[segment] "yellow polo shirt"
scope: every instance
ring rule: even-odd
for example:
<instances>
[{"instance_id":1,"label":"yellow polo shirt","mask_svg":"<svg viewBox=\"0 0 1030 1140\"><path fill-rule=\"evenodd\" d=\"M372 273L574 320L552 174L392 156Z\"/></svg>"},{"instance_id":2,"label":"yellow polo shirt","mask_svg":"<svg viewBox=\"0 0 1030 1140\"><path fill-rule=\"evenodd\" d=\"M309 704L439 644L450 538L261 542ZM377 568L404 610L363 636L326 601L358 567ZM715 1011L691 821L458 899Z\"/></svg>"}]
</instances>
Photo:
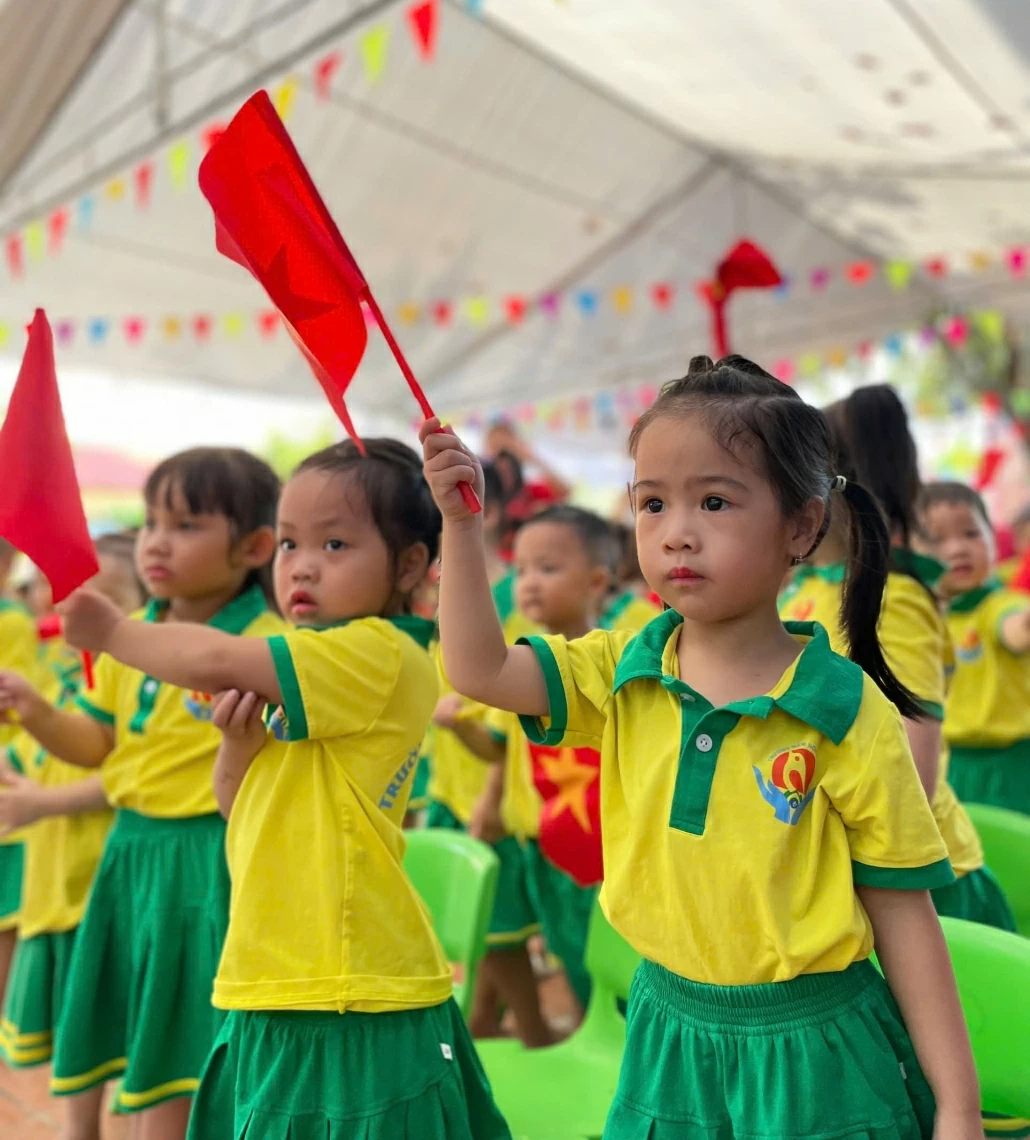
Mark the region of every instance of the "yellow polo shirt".
<instances>
[{"instance_id":1,"label":"yellow polo shirt","mask_svg":"<svg viewBox=\"0 0 1030 1140\"><path fill-rule=\"evenodd\" d=\"M390 621L372 616L323 630L296 629L269 640L284 700L269 720L271 735L244 778L228 821L227 854L232 884L228 932L214 988L213 1004L222 1009L311 1009L372 1012L433 1006L445 1002L452 992L452 973L435 935L430 916L402 869L403 821L420 746L437 700L436 672L427 651L433 623L411 616Z\"/></svg>"},{"instance_id":2,"label":"yellow polo shirt","mask_svg":"<svg viewBox=\"0 0 1030 1140\"><path fill-rule=\"evenodd\" d=\"M1002 644L999 631L1003 620L1014 613L1030 608L1030 597L1005 589L994 581L951 600L948 608L947 625L955 650L955 670L948 696L944 724L945 735L952 746L983 748L1004 747L1030 737L1030 655L1015 654Z\"/></svg>"},{"instance_id":3,"label":"yellow polo shirt","mask_svg":"<svg viewBox=\"0 0 1030 1140\"><path fill-rule=\"evenodd\" d=\"M832 652L824 628L811 622L787 625L802 651L769 693L718 708L678 678L677 647L682 618L669 610L636 635L598 631L576 641L530 637L544 674L551 708L547 721L522 718L528 735L543 744L597 747L601 753L601 810L605 875L600 901L610 921L638 952L683 977L710 984L739 985L788 980L800 974L839 971L871 954L873 929L853 886L926 890L955 880L916 771L898 712L856 665Z\"/></svg>"},{"instance_id":4,"label":"yellow polo shirt","mask_svg":"<svg viewBox=\"0 0 1030 1140\"><path fill-rule=\"evenodd\" d=\"M648 599L641 597L631 591L625 591L610 602L602 613L598 623L598 628L612 630L629 630L636 633L662 612L661 608Z\"/></svg>"},{"instance_id":5,"label":"yellow polo shirt","mask_svg":"<svg viewBox=\"0 0 1030 1140\"><path fill-rule=\"evenodd\" d=\"M212 786L213 768L221 734L211 724L211 697L167 685L105 655L96 664L94 690L80 692L77 703L80 710L115 729L115 746L99 769L110 805L159 818L183 818L215 813L218 809ZM256 585L234 599L210 620L209 625L226 632L251 636L271 636L286 627L284 621L268 609L263 593ZM153 600L137 617L148 622L159 621L167 605Z\"/></svg>"},{"instance_id":6,"label":"yellow polo shirt","mask_svg":"<svg viewBox=\"0 0 1030 1140\"><path fill-rule=\"evenodd\" d=\"M34 621L28 611L18 603L5 598L0 598L0 669L16 672L37 685L44 681L39 669L40 644L38 640ZM0 723L0 748L9 745L19 733L19 727L12 719Z\"/></svg>"},{"instance_id":7,"label":"yellow polo shirt","mask_svg":"<svg viewBox=\"0 0 1030 1140\"><path fill-rule=\"evenodd\" d=\"M429 799L446 805L463 825L467 825L475 805L484 791L490 766L469 750L454 732L430 723L423 749L430 758L431 772L428 790ZM439 641L434 641L431 647L431 655L437 670L440 697L455 692L446 676ZM483 721L487 713L485 706L464 699L459 719Z\"/></svg>"},{"instance_id":8,"label":"yellow polo shirt","mask_svg":"<svg viewBox=\"0 0 1030 1140\"><path fill-rule=\"evenodd\" d=\"M888 575L877 630L884 656L895 675L920 701L929 716L942 721L950 673L946 666L951 659L950 638L936 598L931 592L945 569L941 563L899 547L891 553L895 569ZM820 567L804 564L779 599L782 619L818 621L828 632L833 651L846 656L849 646L839 617L845 569L841 563ZM951 753L943 736L932 809L957 878L984 866L983 847L972 823L946 778Z\"/></svg>"},{"instance_id":9,"label":"yellow polo shirt","mask_svg":"<svg viewBox=\"0 0 1030 1140\"><path fill-rule=\"evenodd\" d=\"M99 811L43 818L26 829L22 900L19 936L24 939L43 933L57 933L73 929L81 922L94 876L113 817L109 809ZM29 746L20 750L24 771L43 787L67 786L95 776L93 771L65 763L38 748L26 733L20 740ZM59 708L74 705L80 673L77 656L60 652L59 639L53 639L51 659L56 663L42 692L46 699Z\"/></svg>"}]
</instances>

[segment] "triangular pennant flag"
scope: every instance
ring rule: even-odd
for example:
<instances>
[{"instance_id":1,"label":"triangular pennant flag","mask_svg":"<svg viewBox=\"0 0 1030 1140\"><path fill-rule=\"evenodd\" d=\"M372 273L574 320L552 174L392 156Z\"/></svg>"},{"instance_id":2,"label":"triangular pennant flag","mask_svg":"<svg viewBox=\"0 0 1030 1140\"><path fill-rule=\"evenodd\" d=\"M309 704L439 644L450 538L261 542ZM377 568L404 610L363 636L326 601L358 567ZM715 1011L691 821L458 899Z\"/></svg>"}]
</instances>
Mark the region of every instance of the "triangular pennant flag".
<instances>
[{"instance_id":1,"label":"triangular pennant flag","mask_svg":"<svg viewBox=\"0 0 1030 1140\"><path fill-rule=\"evenodd\" d=\"M651 289L651 295L656 308L663 310L668 308L672 302L674 294L674 286L668 282L656 282Z\"/></svg>"},{"instance_id":2,"label":"triangular pennant flag","mask_svg":"<svg viewBox=\"0 0 1030 1140\"><path fill-rule=\"evenodd\" d=\"M616 312L622 315L627 315L632 311L633 305L633 289L629 286L622 285L613 289L612 294L612 303Z\"/></svg>"},{"instance_id":3,"label":"triangular pennant flag","mask_svg":"<svg viewBox=\"0 0 1030 1140\"><path fill-rule=\"evenodd\" d=\"M361 38L359 44L367 80L370 84L376 82L383 71L390 34L389 25L374 25Z\"/></svg>"},{"instance_id":4,"label":"triangular pennant flag","mask_svg":"<svg viewBox=\"0 0 1030 1140\"><path fill-rule=\"evenodd\" d=\"M74 322L68 319L64 319L57 322L55 330L58 344L64 347L70 344L74 337L75 327Z\"/></svg>"},{"instance_id":5,"label":"triangular pennant flag","mask_svg":"<svg viewBox=\"0 0 1030 1140\"><path fill-rule=\"evenodd\" d=\"M182 325L181 321L178 317L172 316L168 316L163 319L161 326L162 332L166 339L173 340L178 338L181 333Z\"/></svg>"},{"instance_id":6,"label":"triangular pennant flag","mask_svg":"<svg viewBox=\"0 0 1030 1140\"><path fill-rule=\"evenodd\" d=\"M185 189L189 170L191 154L191 146L189 140L181 139L170 147L168 154L168 167L172 184L175 189Z\"/></svg>"},{"instance_id":7,"label":"triangular pennant flag","mask_svg":"<svg viewBox=\"0 0 1030 1140\"><path fill-rule=\"evenodd\" d=\"M434 322L441 327L446 325L450 322L452 314L452 307L450 303L446 301L437 301L432 306L432 313Z\"/></svg>"},{"instance_id":8,"label":"triangular pennant flag","mask_svg":"<svg viewBox=\"0 0 1030 1140\"><path fill-rule=\"evenodd\" d=\"M8 236L5 242L5 249L8 266L11 276L19 277L23 274L24 268L22 236L16 233Z\"/></svg>"},{"instance_id":9,"label":"triangular pennant flag","mask_svg":"<svg viewBox=\"0 0 1030 1140\"><path fill-rule=\"evenodd\" d=\"M51 213L48 220L49 243L49 250L52 255L58 253L62 245L68 226L70 214L66 207L60 207Z\"/></svg>"},{"instance_id":10,"label":"triangular pennant flag","mask_svg":"<svg viewBox=\"0 0 1030 1140\"><path fill-rule=\"evenodd\" d=\"M526 309L526 302L524 298L520 296L514 295L506 298L504 303L505 309L508 319L512 324L516 324L522 321L525 315Z\"/></svg>"},{"instance_id":11,"label":"triangular pennant flag","mask_svg":"<svg viewBox=\"0 0 1030 1140\"><path fill-rule=\"evenodd\" d=\"M896 291L903 291L908 287L913 271L913 267L911 262L896 259L887 262L884 266L884 274L890 287Z\"/></svg>"},{"instance_id":12,"label":"triangular pennant flag","mask_svg":"<svg viewBox=\"0 0 1030 1140\"><path fill-rule=\"evenodd\" d=\"M39 261L43 256L45 246L43 222L35 220L26 225L24 231L25 247L30 261Z\"/></svg>"},{"instance_id":13,"label":"triangular pennant flag","mask_svg":"<svg viewBox=\"0 0 1030 1140\"><path fill-rule=\"evenodd\" d=\"M59 602L100 571L82 505L70 446L65 427L55 370L51 332L44 311L39 309L31 323L26 350L0 435L0 533L38 567L51 584L54 602Z\"/></svg>"},{"instance_id":14,"label":"triangular pennant flag","mask_svg":"<svg viewBox=\"0 0 1030 1140\"><path fill-rule=\"evenodd\" d=\"M148 160L138 165L134 172L135 197L137 208L145 208L149 206L153 174L153 163Z\"/></svg>"},{"instance_id":15,"label":"triangular pennant flag","mask_svg":"<svg viewBox=\"0 0 1030 1140\"><path fill-rule=\"evenodd\" d=\"M438 26L439 0L423 0L412 5L407 9L406 16L417 47L424 60L431 60L434 54Z\"/></svg>"},{"instance_id":16,"label":"triangular pennant flag","mask_svg":"<svg viewBox=\"0 0 1030 1140\"><path fill-rule=\"evenodd\" d=\"M287 77L275 92L274 105L279 116L284 122L288 120L292 111L297 93L299 89L299 80L295 77Z\"/></svg>"},{"instance_id":17,"label":"triangular pennant flag","mask_svg":"<svg viewBox=\"0 0 1030 1140\"><path fill-rule=\"evenodd\" d=\"M108 331L109 325L108 321L103 318L93 318L90 322L88 328L88 333L91 343L100 344L105 340Z\"/></svg>"},{"instance_id":18,"label":"triangular pennant flag","mask_svg":"<svg viewBox=\"0 0 1030 1140\"><path fill-rule=\"evenodd\" d=\"M95 200L93 196L89 195L85 195L78 200L76 208L77 220L77 224L80 229L84 231L89 230L92 224L95 208Z\"/></svg>"},{"instance_id":19,"label":"triangular pennant flag","mask_svg":"<svg viewBox=\"0 0 1030 1140\"><path fill-rule=\"evenodd\" d=\"M489 318L489 304L487 298L482 296L473 296L466 299L464 303L464 309L466 316L471 324L478 327L486 324Z\"/></svg>"},{"instance_id":20,"label":"triangular pennant flag","mask_svg":"<svg viewBox=\"0 0 1030 1140\"><path fill-rule=\"evenodd\" d=\"M343 54L339 51L332 51L318 60L314 66L314 79L315 93L319 98L328 99L331 93L332 81L343 60Z\"/></svg>"},{"instance_id":21,"label":"triangular pennant flag","mask_svg":"<svg viewBox=\"0 0 1030 1140\"><path fill-rule=\"evenodd\" d=\"M132 316L125 319L123 327L127 342L133 345L137 344L142 340L146 327L146 322L143 317L136 316Z\"/></svg>"},{"instance_id":22,"label":"triangular pennant flag","mask_svg":"<svg viewBox=\"0 0 1030 1140\"><path fill-rule=\"evenodd\" d=\"M262 336L266 338L272 338L280 325L280 316L278 310L274 309L261 311L257 317L258 327Z\"/></svg>"},{"instance_id":23,"label":"triangular pennant flag","mask_svg":"<svg viewBox=\"0 0 1030 1140\"><path fill-rule=\"evenodd\" d=\"M194 335L198 340L205 340L210 336L212 325L212 321L211 317L205 314L197 314L192 321L192 327Z\"/></svg>"},{"instance_id":24,"label":"triangular pennant flag","mask_svg":"<svg viewBox=\"0 0 1030 1140\"><path fill-rule=\"evenodd\" d=\"M584 316L592 316L596 314L598 303L598 295L596 291L590 290L580 290L576 295L576 302Z\"/></svg>"},{"instance_id":25,"label":"triangular pennant flag","mask_svg":"<svg viewBox=\"0 0 1030 1140\"><path fill-rule=\"evenodd\" d=\"M929 259L925 264L925 268L928 275L936 279L940 279L946 277L948 273L948 264L945 258L939 256Z\"/></svg>"}]
</instances>

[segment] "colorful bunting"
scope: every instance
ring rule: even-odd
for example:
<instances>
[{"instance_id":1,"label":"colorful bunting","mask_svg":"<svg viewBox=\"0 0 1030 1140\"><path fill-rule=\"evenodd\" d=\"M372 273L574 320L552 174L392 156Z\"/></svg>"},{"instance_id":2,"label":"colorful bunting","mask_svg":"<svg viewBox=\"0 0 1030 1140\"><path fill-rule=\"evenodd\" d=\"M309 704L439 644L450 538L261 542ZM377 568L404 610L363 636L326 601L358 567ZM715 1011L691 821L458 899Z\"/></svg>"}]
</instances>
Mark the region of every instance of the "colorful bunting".
<instances>
[{"instance_id":1,"label":"colorful bunting","mask_svg":"<svg viewBox=\"0 0 1030 1140\"><path fill-rule=\"evenodd\" d=\"M857 261L849 264L846 268L846 275L848 280L854 285L862 286L871 280L875 273L875 263L868 261Z\"/></svg>"},{"instance_id":2,"label":"colorful bunting","mask_svg":"<svg viewBox=\"0 0 1030 1140\"><path fill-rule=\"evenodd\" d=\"M91 228L95 210L95 198L91 195L85 195L78 200L76 209L77 217L77 225L83 231L87 231Z\"/></svg>"},{"instance_id":3,"label":"colorful bunting","mask_svg":"<svg viewBox=\"0 0 1030 1140\"><path fill-rule=\"evenodd\" d=\"M424 2L416 3L407 9L406 15L417 48L424 61L431 61L434 55L438 28L439 0L424 0Z\"/></svg>"},{"instance_id":4,"label":"colorful bunting","mask_svg":"<svg viewBox=\"0 0 1030 1140\"><path fill-rule=\"evenodd\" d=\"M146 327L146 321L141 317L133 316L126 319L123 326L125 338L129 344L133 345L137 344L142 340Z\"/></svg>"},{"instance_id":5,"label":"colorful bunting","mask_svg":"<svg viewBox=\"0 0 1030 1140\"><path fill-rule=\"evenodd\" d=\"M1009 249L1006 253L1006 262L1013 276L1024 276L1027 266L1027 247L1017 246Z\"/></svg>"},{"instance_id":6,"label":"colorful bunting","mask_svg":"<svg viewBox=\"0 0 1030 1140\"><path fill-rule=\"evenodd\" d=\"M526 312L526 301L524 297L515 295L506 298L504 304L506 315L510 323L517 324L523 320Z\"/></svg>"},{"instance_id":7,"label":"colorful bunting","mask_svg":"<svg viewBox=\"0 0 1030 1140\"><path fill-rule=\"evenodd\" d=\"M273 337L280 325L280 315L276 309L268 309L257 314L257 323L260 334L266 338Z\"/></svg>"},{"instance_id":8,"label":"colorful bunting","mask_svg":"<svg viewBox=\"0 0 1030 1140\"><path fill-rule=\"evenodd\" d=\"M25 247L29 260L35 262L43 258L45 248L44 229L43 224L40 220L35 220L25 226L24 235Z\"/></svg>"},{"instance_id":9,"label":"colorful bunting","mask_svg":"<svg viewBox=\"0 0 1030 1140\"><path fill-rule=\"evenodd\" d=\"M969 256L969 260L970 268L975 272L983 271L991 266L991 258L989 254L983 251L974 251Z\"/></svg>"},{"instance_id":10,"label":"colorful bunting","mask_svg":"<svg viewBox=\"0 0 1030 1140\"><path fill-rule=\"evenodd\" d=\"M581 290L576 295L576 302L582 313L586 316L592 316L596 314L598 305L598 295L595 291L589 290Z\"/></svg>"},{"instance_id":11,"label":"colorful bunting","mask_svg":"<svg viewBox=\"0 0 1030 1140\"><path fill-rule=\"evenodd\" d=\"M124 198L126 186L124 178L118 177L108 181L104 189L105 196L112 201L118 201Z\"/></svg>"},{"instance_id":12,"label":"colorful bunting","mask_svg":"<svg viewBox=\"0 0 1030 1140\"><path fill-rule=\"evenodd\" d=\"M109 326L107 320L103 318L95 318L90 321L88 328L88 333L89 339L93 344L102 344L106 338Z\"/></svg>"},{"instance_id":13,"label":"colorful bunting","mask_svg":"<svg viewBox=\"0 0 1030 1140\"><path fill-rule=\"evenodd\" d=\"M169 316L164 318L161 324L161 330L164 337L169 340L175 340L180 336L182 329L182 321L177 317L173 316Z\"/></svg>"},{"instance_id":14,"label":"colorful bunting","mask_svg":"<svg viewBox=\"0 0 1030 1140\"><path fill-rule=\"evenodd\" d=\"M553 318L557 316L560 304L560 295L555 292L550 292L541 296L539 303L540 307L547 316Z\"/></svg>"},{"instance_id":15,"label":"colorful bunting","mask_svg":"<svg viewBox=\"0 0 1030 1140\"><path fill-rule=\"evenodd\" d=\"M663 310L668 308L672 302L675 290L675 286L669 282L657 282L651 288L651 296L656 308Z\"/></svg>"},{"instance_id":16,"label":"colorful bunting","mask_svg":"<svg viewBox=\"0 0 1030 1140\"><path fill-rule=\"evenodd\" d=\"M612 290L612 303L616 312L622 315L626 315L632 311L633 305L633 290L627 286L619 286Z\"/></svg>"},{"instance_id":17,"label":"colorful bunting","mask_svg":"<svg viewBox=\"0 0 1030 1140\"><path fill-rule=\"evenodd\" d=\"M15 233L6 237L5 248L7 262L11 275L17 277L22 276L24 269L22 238L19 234Z\"/></svg>"},{"instance_id":18,"label":"colorful bunting","mask_svg":"<svg viewBox=\"0 0 1030 1140\"><path fill-rule=\"evenodd\" d=\"M907 288L913 272L913 266L911 262L895 259L884 263L884 275L891 288L897 291L901 291Z\"/></svg>"},{"instance_id":19,"label":"colorful bunting","mask_svg":"<svg viewBox=\"0 0 1030 1140\"><path fill-rule=\"evenodd\" d=\"M450 303L446 301L437 301L432 306L433 321L440 326L445 326L450 322L452 314L452 307Z\"/></svg>"},{"instance_id":20,"label":"colorful bunting","mask_svg":"<svg viewBox=\"0 0 1030 1140\"><path fill-rule=\"evenodd\" d=\"M475 326L485 325L489 319L489 303L486 297L480 296L474 296L466 299L463 306L465 314L470 323Z\"/></svg>"},{"instance_id":21,"label":"colorful bunting","mask_svg":"<svg viewBox=\"0 0 1030 1140\"><path fill-rule=\"evenodd\" d=\"M948 272L948 265L946 260L942 257L935 257L928 260L925 265L926 272L932 278L937 279L941 279L947 276Z\"/></svg>"},{"instance_id":22,"label":"colorful bunting","mask_svg":"<svg viewBox=\"0 0 1030 1140\"><path fill-rule=\"evenodd\" d=\"M275 92L273 101L276 111L281 119L285 122L289 119L300 85L300 80L292 75L282 82Z\"/></svg>"},{"instance_id":23,"label":"colorful bunting","mask_svg":"<svg viewBox=\"0 0 1030 1140\"><path fill-rule=\"evenodd\" d=\"M51 213L48 220L48 250L53 255L59 252L68 228L69 218L69 211L62 206Z\"/></svg>"},{"instance_id":24,"label":"colorful bunting","mask_svg":"<svg viewBox=\"0 0 1030 1140\"><path fill-rule=\"evenodd\" d=\"M226 125L224 122L214 122L203 128L200 134L203 152L206 154L218 139L225 133Z\"/></svg>"},{"instance_id":25,"label":"colorful bunting","mask_svg":"<svg viewBox=\"0 0 1030 1140\"><path fill-rule=\"evenodd\" d=\"M239 337L243 333L245 325L245 318L244 314L236 312L225 313L222 319L222 327L226 337L233 338Z\"/></svg>"},{"instance_id":26,"label":"colorful bunting","mask_svg":"<svg viewBox=\"0 0 1030 1140\"><path fill-rule=\"evenodd\" d=\"M183 190L187 184L191 162L191 148L189 140L181 139L170 147L168 154L168 166L171 183L176 190Z\"/></svg>"},{"instance_id":27,"label":"colorful bunting","mask_svg":"<svg viewBox=\"0 0 1030 1140\"><path fill-rule=\"evenodd\" d=\"M820 291L828 285L830 278L830 270L826 268L818 268L813 270L810 275L810 286L815 291Z\"/></svg>"},{"instance_id":28,"label":"colorful bunting","mask_svg":"<svg viewBox=\"0 0 1030 1140\"><path fill-rule=\"evenodd\" d=\"M194 336L199 340L206 340L210 335L212 327L212 321L210 317L204 314L198 314L193 318L192 325Z\"/></svg>"},{"instance_id":29,"label":"colorful bunting","mask_svg":"<svg viewBox=\"0 0 1030 1140\"><path fill-rule=\"evenodd\" d=\"M66 319L57 322L55 329L58 344L65 347L69 345L74 337L75 327L72 321Z\"/></svg>"},{"instance_id":30,"label":"colorful bunting","mask_svg":"<svg viewBox=\"0 0 1030 1140\"><path fill-rule=\"evenodd\" d=\"M135 169L133 178L135 190L135 197L137 208L145 208L149 206L154 167L152 161L148 160L139 164Z\"/></svg>"},{"instance_id":31,"label":"colorful bunting","mask_svg":"<svg viewBox=\"0 0 1030 1140\"><path fill-rule=\"evenodd\" d=\"M420 317L420 309L418 305L413 302L405 302L399 306L398 315L402 323L411 325L416 323Z\"/></svg>"},{"instance_id":32,"label":"colorful bunting","mask_svg":"<svg viewBox=\"0 0 1030 1140\"><path fill-rule=\"evenodd\" d=\"M341 65L343 60L343 53L335 49L319 59L314 66L314 82L315 92L318 97L325 100L330 98L333 78Z\"/></svg>"},{"instance_id":33,"label":"colorful bunting","mask_svg":"<svg viewBox=\"0 0 1030 1140\"><path fill-rule=\"evenodd\" d=\"M969 327L968 323L964 317L957 315L952 317L946 322L944 331L947 342L953 347L960 347L965 344L968 337Z\"/></svg>"},{"instance_id":34,"label":"colorful bunting","mask_svg":"<svg viewBox=\"0 0 1030 1140\"><path fill-rule=\"evenodd\" d=\"M372 26L360 39L359 46L365 70L366 79L369 84L375 83L382 74L390 35L390 30L387 24Z\"/></svg>"}]
</instances>

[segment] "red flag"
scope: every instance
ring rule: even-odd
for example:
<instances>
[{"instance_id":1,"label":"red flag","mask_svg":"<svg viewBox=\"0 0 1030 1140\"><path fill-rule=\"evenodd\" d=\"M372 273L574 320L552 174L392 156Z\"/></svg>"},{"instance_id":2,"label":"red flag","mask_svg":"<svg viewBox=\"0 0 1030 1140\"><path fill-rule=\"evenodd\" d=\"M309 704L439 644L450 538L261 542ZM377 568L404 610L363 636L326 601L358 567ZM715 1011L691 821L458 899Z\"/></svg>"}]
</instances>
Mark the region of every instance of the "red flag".
<instances>
[{"instance_id":1,"label":"red flag","mask_svg":"<svg viewBox=\"0 0 1030 1140\"><path fill-rule=\"evenodd\" d=\"M581 886L590 886L603 880L600 808L600 754L591 748L557 748L529 744L534 783L543 800L539 832L540 848L550 862L568 874Z\"/></svg>"},{"instance_id":2,"label":"red flag","mask_svg":"<svg viewBox=\"0 0 1030 1140\"><path fill-rule=\"evenodd\" d=\"M711 308L713 340L717 357L723 357L731 351L726 321L726 306L733 292L741 288L770 288L782 284L782 277L768 255L762 248L746 239L735 244L717 266L714 280L700 283L699 290L701 297Z\"/></svg>"},{"instance_id":3,"label":"red flag","mask_svg":"<svg viewBox=\"0 0 1030 1140\"><path fill-rule=\"evenodd\" d=\"M284 325L302 352L348 434L361 446L343 399L360 363L368 340L362 301L373 314L426 419L433 414L362 273L328 211L266 91L261 90L243 105L201 163L198 182L215 215L217 249L249 271L263 287L282 316ZM471 510L475 497L470 487L462 491Z\"/></svg>"},{"instance_id":4,"label":"red flag","mask_svg":"<svg viewBox=\"0 0 1030 1140\"><path fill-rule=\"evenodd\" d=\"M57 604L100 570L88 529L64 421L56 378L51 331L43 310L37 309L29 331L28 343L0 436L0 534L26 555L48 579Z\"/></svg>"},{"instance_id":5,"label":"red flag","mask_svg":"<svg viewBox=\"0 0 1030 1140\"><path fill-rule=\"evenodd\" d=\"M417 47L424 60L431 60L434 53L438 22L438 0L423 0L423 2L414 4L405 12Z\"/></svg>"}]
</instances>

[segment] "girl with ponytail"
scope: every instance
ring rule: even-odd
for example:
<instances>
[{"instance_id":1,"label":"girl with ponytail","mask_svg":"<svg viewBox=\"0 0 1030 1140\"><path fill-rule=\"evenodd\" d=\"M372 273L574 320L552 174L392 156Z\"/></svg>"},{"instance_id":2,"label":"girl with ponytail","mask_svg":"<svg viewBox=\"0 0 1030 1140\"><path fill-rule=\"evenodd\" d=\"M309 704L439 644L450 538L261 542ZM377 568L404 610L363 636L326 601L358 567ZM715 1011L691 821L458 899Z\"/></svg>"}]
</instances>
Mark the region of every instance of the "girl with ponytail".
<instances>
[{"instance_id":1,"label":"girl with ponytail","mask_svg":"<svg viewBox=\"0 0 1030 1140\"><path fill-rule=\"evenodd\" d=\"M422 430L427 476L443 516L440 628L445 667L454 686L472 699L518 713L529 738L543 746L600 750L604 882L600 902L610 922L644 958L630 995L623 1071L604 1135L607 1140L709 1140L717 1136L789 1136L798 1140L938 1140L980 1137L977 1081L946 948L928 891L955 878L911 755L901 717L918 718L922 708L885 661L876 633L891 547L890 533L874 497L833 467L826 417L749 360L698 357L685 377L667 385L630 434L637 543L642 574L669 607L638 634L600 630L578 640L533 636L506 647L491 602L479 520L465 509L457 484L483 481L473 452L431 419ZM817 550L834 514L849 520L842 609L850 660L833 652L825 630L815 623L780 623L776 598L785 574ZM874 943L884 977L868 962Z\"/></svg>"}]
</instances>

